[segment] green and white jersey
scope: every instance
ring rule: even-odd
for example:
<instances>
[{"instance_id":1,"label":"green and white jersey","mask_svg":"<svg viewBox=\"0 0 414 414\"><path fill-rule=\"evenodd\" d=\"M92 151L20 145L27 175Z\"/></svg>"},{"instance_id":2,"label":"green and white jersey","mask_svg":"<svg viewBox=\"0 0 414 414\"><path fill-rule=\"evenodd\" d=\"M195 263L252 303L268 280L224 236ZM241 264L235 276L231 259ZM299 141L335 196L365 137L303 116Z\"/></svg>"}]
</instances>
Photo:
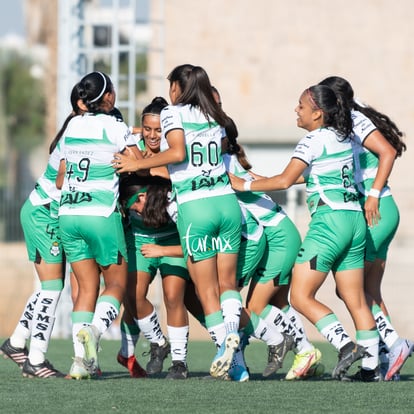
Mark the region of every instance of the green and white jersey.
<instances>
[{"instance_id":1,"label":"green and white jersey","mask_svg":"<svg viewBox=\"0 0 414 414\"><path fill-rule=\"evenodd\" d=\"M33 205L43 205L52 202L52 201L59 202L61 192L56 186L56 180L58 172L60 162L61 158L60 147L60 142L59 142L53 152L50 154L45 172L39 177L37 181L34 189L29 196L30 200Z\"/></svg>"},{"instance_id":2,"label":"green and white jersey","mask_svg":"<svg viewBox=\"0 0 414 414\"><path fill-rule=\"evenodd\" d=\"M208 121L198 108L190 105L179 105L175 106L169 105L161 111L161 125L162 129L161 150L165 150L168 146L167 133L175 129L180 129L184 131L186 151L186 159L182 162L168 165L170 176L177 199L178 204L203 198L224 195L234 193L229 181L221 155L221 141L225 134L224 129L218 123L213 120Z\"/></svg>"},{"instance_id":3,"label":"green and white jersey","mask_svg":"<svg viewBox=\"0 0 414 414\"><path fill-rule=\"evenodd\" d=\"M39 177L33 190L29 195L29 199L32 205L35 206L50 204L50 217L57 218L58 211L61 192L56 186L56 181L61 157L60 152L60 143L58 143L54 151L50 154L45 172Z\"/></svg>"},{"instance_id":4,"label":"green and white jersey","mask_svg":"<svg viewBox=\"0 0 414 414\"><path fill-rule=\"evenodd\" d=\"M378 170L379 160L377 155L364 147L364 142L370 133L377 129L371 120L362 113L358 111L352 110L353 128L354 135L352 141L355 166L355 179L358 190L363 195L368 196L368 193L371 188L376 176ZM388 185L385 185L381 192L380 197L392 195Z\"/></svg>"},{"instance_id":5,"label":"green and white jersey","mask_svg":"<svg viewBox=\"0 0 414 414\"><path fill-rule=\"evenodd\" d=\"M277 226L286 216L285 211L264 192L255 192L248 191L244 192L235 192L239 201L256 219L263 226ZM237 176L249 181L253 179L251 175L245 170L239 162L236 155L223 154L223 158L227 171Z\"/></svg>"},{"instance_id":6,"label":"green and white jersey","mask_svg":"<svg viewBox=\"0 0 414 414\"><path fill-rule=\"evenodd\" d=\"M123 151L129 142L131 135L126 124L114 117L106 114L92 114L88 113L81 116L76 116L70 121L64 135L61 140L61 147L62 157L66 162L66 172L63 185L60 204L59 215L87 215L109 217L117 205L119 188L119 177L111 163L116 152Z\"/></svg>"},{"instance_id":7,"label":"green and white jersey","mask_svg":"<svg viewBox=\"0 0 414 414\"><path fill-rule=\"evenodd\" d=\"M146 150L145 146L145 142L143 138L140 138L137 142L136 140L136 144L139 150L143 152L144 151Z\"/></svg>"},{"instance_id":8,"label":"green and white jersey","mask_svg":"<svg viewBox=\"0 0 414 414\"><path fill-rule=\"evenodd\" d=\"M321 203L327 205L334 210L362 210L358 201L358 193L356 189L354 178L354 167L352 147L350 137L341 138L333 128L319 128L307 134L297 145L294 151L292 158L298 158L308 165L304 173L306 185L307 198L307 202L310 213L313 214Z\"/></svg>"},{"instance_id":9,"label":"green and white jersey","mask_svg":"<svg viewBox=\"0 0 414 414\"><path fill-rule=\"evenodd\" d=\"M242 222L241 233L242 237L248 240L259 241L263 234L263 227L255 218L250 212L250 211L245 208L243 204L239 201L240 208L241 212Z\"/></svg>"}]
</instances>

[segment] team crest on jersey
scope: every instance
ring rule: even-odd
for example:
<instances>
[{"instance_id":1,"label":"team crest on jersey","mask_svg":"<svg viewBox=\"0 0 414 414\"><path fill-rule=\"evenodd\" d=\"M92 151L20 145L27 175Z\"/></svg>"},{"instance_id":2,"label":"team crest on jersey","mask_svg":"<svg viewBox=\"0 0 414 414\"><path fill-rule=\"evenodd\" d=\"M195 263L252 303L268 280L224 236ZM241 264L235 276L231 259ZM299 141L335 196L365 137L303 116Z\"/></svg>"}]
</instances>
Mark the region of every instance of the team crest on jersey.
<instances>
[{"instance_id":1,"label":"team crest on jersey","mask_svg":"<svg viewBox=\"0 0 414 414\"><path fill-rule=\"evenodd\" d=\"M56 242L55 241L52 245L52 246L50 250L51 255L56 257L57 256L60 254L60 248L58 243Z\"/></svg>"}]
</instances>

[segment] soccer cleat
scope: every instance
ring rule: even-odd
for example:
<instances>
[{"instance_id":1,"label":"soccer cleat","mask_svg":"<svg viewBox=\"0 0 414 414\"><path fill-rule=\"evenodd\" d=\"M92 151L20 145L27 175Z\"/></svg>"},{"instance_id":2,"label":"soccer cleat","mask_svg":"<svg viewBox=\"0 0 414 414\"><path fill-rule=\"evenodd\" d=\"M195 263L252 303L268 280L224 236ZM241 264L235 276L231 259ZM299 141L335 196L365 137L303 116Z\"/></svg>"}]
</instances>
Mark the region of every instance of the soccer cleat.
<instances>
[{"instance_id":1,"label":"soccer cleat","mask_svg":"<svg viewBox=\"0 0 414 414\"><path fill-rule=\"evenodd\" d=\"M380 343L380 348L379 357L380 363L379 368L380 372L381 380L384 380L385 376L388 371L389 365L389 352L387 348L386 348L384 343L384 347L381 347L381 341ZM399 370L392 376L392 381L400 381L400 372Z\"/></svg>"},{"instance_id":2,"label":"soccer cleat","mask_svg":"<svg viewBox=\"0 0 414 414\"><path fill-rule=\"evenodd\" d=\"M303 378L304 379L317 378L322 376L325 372L325 367L323 363L317 362L317 363L311 366L306 374Z\"/></svg>"},{"instance_id":3,"label":"soccer cleat","mask_svg":"<svg viewBox=\"0 0 414 414\"><path fill-rule=\"evenodd\" d=\"M384 379L386 374L387 373L389 364L384 362L381 362L379 366L380 374L382 379Z\"/></svg>"},{"instance_id":4,"label":"soccer cleat","mask_svg":"<svg viewBox=\"0 0 414 414\"><path fill-rule=\"evenodd\" d=\"M234 365L232 364L228 372L228 375L231 380L237 382L248 382L250 377L248 369L245 365Z\"/></svg>"},{"instance_id":5,"label":"soccer cleat","mask_svg":"<svg viewBox=\"0 0 414 414\"><path fill-rule=\"evenodd\" d=\"M388 370L388 366L389 366L388 362L381 362L379 367L381 380L385 380L385 376ZM398 371L392 376L391 380L394 381L400 381L401 377L400 376L400 371Z\"/></svg>"},{"instance_id":6,"label":"soccer cleat","mask_svg":"<svg viewBox=\"0 0 414 414\"><path fill-rule=\"evenodd\" d=\"M392 376L391 380L392 378L392 381L399 381L401 380L400 371L398 371Z\"/></svg>"},{"instance_id":7,"label":"soccer cleat","mask_svg":"<svg viewBox=\"0 0 414 414\"><path fill-rule=\"evenodd\" d=\"M370 370L362 368L353 375L347 376L345 375L341 377L341 380L345 382L377 382L381 381L381 379L378 368L373 370Z\"/></svg>"},{"instance_id":8,"label":"soccer cleat","mask_svg":"<svg viewBox=\"0 0 414 414\"><path fill-rule=\"evenodd\" d=\"M10 338L9 338L1 345L0 350L0 354L2 354L3 355L5 359L10 359L14 362L20 367L18 368L22 368L25 361L27 360L28 356L28 351L27 347L21 348L14 347L11 345Z\"/></svg>"},{"instance_id":9,"label":"soccer cleat","mask_svg":"<svg viewBox=\"0 0 414 414\"><path fill-rule=\"evenodd\" d=\"M397 374L407 359L412 353L414 349L414 343L409 340L400 338L393 344L389 352L389 363L388 370L385 375L384 380L388 381L392 380L394 375Z\"/></svg>"},{"instance_id":10,"label":"soccer cleat","mask_svg":"<svg viewBox=\"0 0 414 414\"><path fill-rule=\"evenodd\" d=\"M177 380L187 379L188 375L188 369L186 364L182 361L172 361L172 364L168 371L169 371L166 377L166 379L170 379Z\"/></svg>"},{"instance_id":11,"label":"soccer cleat","mask_svg":"<svg viewBox=\"0 0 414 414\"><path fill-rule=\"evenodd\" d=\"M212 362L210 369L210 374L212 377L224 379L230 379L228 373L235 353L238 347L240 341L240 337L236 332L228 334L218 350Z\"/></svg>"},{"instance_id":12,"label":"soccer cleat","mask_svg":"<svg viewBox=\"0 0 414 414\"><path fill-rule=\"evenodd\" d=\"M362 358L363 358L366 352L365 347L354 343L350 342L341 349L338 355L338 362L332 373L332 378L340 380L346 373L353 363Z\"/></svg>"},{"instance_id":13,"label":"soccer cleat","mask_svg":"<svg viewBox=\"0 0 414 414\"><path fill-rule=\"evenodd\" d=\"M285 377L286 380L290 380L301 379L307 376L311 368L316 365L321 358L321 353L316 347L311 350L306 352L296 354L292 366L289 370Z\"/></svg>"},{"instance_id":14,"label":"soccer cleat","mask_svg":"<svg viewBox=\"0 0 414 414\"><path fill-rule=\"evenodd\" d=\"M268 363L263 373L263 377L267 377L274 373L282 367L283 361L288 351L291 350L294 344L294 338L290 335L283 333L282 332L283 340L280 344L274 345L268 345Z\"/></svg>"},{"instance_id":15,"label":"soccer cleat","mask_svg":"<svg viewBox=\"0 0 414 414\"><path fill-rule=\"evenodd\" d=\"M71 366L69 373L65 378L80 380L84 379L88 379L92 378L90 373L87 369L82 358L80 357L75 357Z\"/></svg>"},{"instance_id":16,"label":"soccer cleat","mask_svg":"<svg viewBox=\"0 0 414 414\"><path fill-rule=\"evenodd\" d=\"M248 336L241 332L240 337L240 341L239 345L236 350L228 372L228 376L230 380L237 382L245 382L249 380L250 374L245 362L244 355L244 351L249 342L248 340Z\"/></svg>"},{"instance_id":17,"label":"soccer cleat","mask_svg":"<svg viewBox=\"0 0 414 414\"><path fill-rule=\"evenodd\" d=\"M99 336L97 330L94 326L90 325L89 326L85 326L78 331L77 337L80 343L82 343L84 348L85 354L83 361L85 368L87 369L91 376L96 376L100 374L100 370L98 360L98 355Z\"/></svg>"},{"instance_id":18,"label":"soccer cleat","mask_svg":"<svg viewBox=\"0 0 414 414\"><path fill-rule=\"evenodd\" d=\"M379 352L379 367L381 378L384 379L389 367L389 352L385 345L382 341L380 341Z\"/></svg>"},{"instance_id":19,"label":"soccer cleat","mask_svg":"<svg viewBox=\"0 0 414 414\"><path fill-rule=\"evenodd\" d=\"M52 364L47 360L37 365L32 365L27 357L23 365L22 369L22 373L23 377L30 378L64 378L65 376L64 374L54 368Z\"/></svg>"},{"instance_id":20,"label":"soccer cleat","mask_svg":"<svg viewBox=\"0 0 414 414\"><path fill-rule=\"evenodd\" d=\"M170 352L170 343L166 340L164 345L161 346L156 343L150 343L150 349L149 353L150 355L150 359L146 366L146 370L148 375L152 375L157 374L161 372L163 368L163 363L166 358ZM142 354L144 356L148 355L148 352Z\"/></svg>"},{"instance_id":21,"label":"soccer cleat","mask_svg":"<svg viewBox=\"0 0 414 414\"><path fill-rule=\"evenodd\" d=\"M145 378L148 376L146 371L141 367L136 359L135 355L133 355L129 357L125 357L120 354L122 353L118 353L117 358L117 362L128 369L129 373L132 378Z\"/></svg>"}]
</instances>

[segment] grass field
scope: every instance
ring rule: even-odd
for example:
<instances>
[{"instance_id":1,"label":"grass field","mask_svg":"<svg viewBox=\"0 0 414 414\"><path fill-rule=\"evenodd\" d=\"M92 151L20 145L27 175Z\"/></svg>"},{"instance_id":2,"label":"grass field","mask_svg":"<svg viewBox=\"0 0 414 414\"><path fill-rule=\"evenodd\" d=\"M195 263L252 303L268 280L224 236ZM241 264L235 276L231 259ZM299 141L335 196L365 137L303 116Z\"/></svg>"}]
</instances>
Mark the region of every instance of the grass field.
<instances>
[{"instance_id":1,"label":"grass field","mask_svg":"<svg viewBox=\"0 0 414 414\"><path fill-rule=\"evenodd\" d=\"M266 346L258 342L251 343L246 351L246 358L251 374L251 379L247 384L205 379L215 350L211 342L189 342L189 360L190 378L183 381L164 380L170 362L169 358L165 361L163 374L153 379L132 379L126 370L116 362L116 355L119 349L119 341L102 340L102 350L99 355L103 377L98 380L77 381L62 379L24 379L17 366L9 360L0 359L0 411L5 414L30 413L189 413L199 414L206 413L367 413L375 414L386 413L414 413L414 358L409 358L405 365L399 382L363 383L342 383L330 379L330 373L336 362L336 354L331 346L326 343L317 344L323 354L323 362L327 371L324 376L317 380L290 382L282 380L292 362L293 354L289 353L281 370L271 378L264 380L261 375L267 359ZM49 348L48 357L55 367L64 372L68 371L71 365L72 345L70 341L53 339ZM144 367L148 358L140 355L149 349L146 340L140 340L135 354Z\"/></svg>"}]
</instances>

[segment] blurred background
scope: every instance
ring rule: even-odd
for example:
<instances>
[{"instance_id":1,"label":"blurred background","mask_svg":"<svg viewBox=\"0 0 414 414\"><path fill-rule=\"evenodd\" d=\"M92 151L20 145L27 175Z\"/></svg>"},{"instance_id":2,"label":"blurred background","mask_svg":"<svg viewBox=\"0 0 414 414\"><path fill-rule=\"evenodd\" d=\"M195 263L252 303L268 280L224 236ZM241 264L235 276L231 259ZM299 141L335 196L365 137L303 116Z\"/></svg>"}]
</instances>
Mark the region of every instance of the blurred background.
<instances>
[{"instance_id":1,"label":"blurred background","mask_svg":"<svg viewBox=\"0 0 414 414\"><path fill-rule=\"evenodd\" d=\"M280 0L205 0L14 0L3 7L0 20L0 216L0 337L9 336L36 281L32 264L28 261L19 220L20 208L47 163L49 143L70 111L69 98L71 88L83 75L94 70L104 71L112 78L117 94L117 105L129 125L139 125L141 109L156 96L168 97L167 75L177 65L187 63L203 66L220 92L224 109L237 123L241 141L255 172L264 175L273 175L283 170L296 143L305 132L297 128L294 110L302 90L330 75L343 76L351 82L358 98L391 117L406 135L407 152L396 162L390 184L401 213L400 227L391 247L384 285L385 297L395 326L401 335L414 338L411 292L414 286L410 273L414 267L414 182L411 178L414 159L410 139L414 131L414 101L413 97L414 49L412 42L414 35L414 3L410 0L391 2L384 0L298 0L291 2ZM306 232L309 216L304 201L303 186L271 194L287 211L302 233ZM61 300L54 335L69 336L71 302L67 291ZM321 299L331 305L352 333L352 326L343 306L335 296L330 276L320 293ZM163 308L159 284L155 282L151 293L162 314ZM193 322L190 338L207 338ZM310 337L322 339L312 326L306 324Z\"/></svg>"}]
</instances>

